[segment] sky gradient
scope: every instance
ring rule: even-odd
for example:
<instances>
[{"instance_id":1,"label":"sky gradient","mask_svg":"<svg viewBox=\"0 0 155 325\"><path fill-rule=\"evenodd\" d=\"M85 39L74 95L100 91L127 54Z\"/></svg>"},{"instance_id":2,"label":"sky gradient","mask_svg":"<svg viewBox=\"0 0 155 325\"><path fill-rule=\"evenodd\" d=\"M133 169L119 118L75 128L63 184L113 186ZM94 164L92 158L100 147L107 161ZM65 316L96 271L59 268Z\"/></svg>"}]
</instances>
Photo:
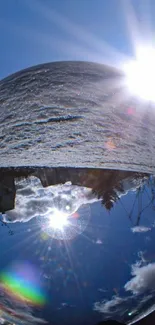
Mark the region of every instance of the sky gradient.
<instances>
[{"instance_id":1,"label":"sky gradient","mask_svg":"<svg viewBox=\"0 0 155 325\"><path fill-rule=\"evenodd\" d=\"M1 46L0 69L0 79L23 68L42 63L60 60L84 60L107 63L118 66L124 57L123 53L129 55L133 53L133 41L137 37L136 33L137 25L143 37L150 35L153 28L152 18L155 12L155 2L144 0L131 1L113 0L106 1L100 0L63 0L44 1L38 0L23 0L3 1L0 2L0 34Z\"/></svg>"}]
</instances>

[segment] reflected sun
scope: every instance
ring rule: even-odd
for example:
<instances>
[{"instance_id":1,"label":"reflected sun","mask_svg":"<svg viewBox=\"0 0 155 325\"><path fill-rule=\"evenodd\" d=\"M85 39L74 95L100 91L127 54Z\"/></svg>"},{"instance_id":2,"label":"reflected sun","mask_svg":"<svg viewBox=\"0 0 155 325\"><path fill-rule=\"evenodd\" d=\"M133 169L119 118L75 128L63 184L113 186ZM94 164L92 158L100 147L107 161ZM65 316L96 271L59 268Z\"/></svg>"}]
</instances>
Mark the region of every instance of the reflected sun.
<instances>
[{"instance_id":1,"label":"reflected sun","mask_svg":"<svg viewBox=\"0 0 155 325\"><path fill-rule=\"evenodd\" d=\"M155 49L151 47L139 47L136 51L136 59L125 64L124 69L126 76L126 85L131 93L145 100L151 101L155 101Z\"/></svg>"},{"instance_id":2,"label":"reflected sun","mask_svg":"<svg viewBox=\"0 0 155 325\"><path fill-rule=\"evenodd\" d=\"M49 222L48 224L50 228L57 229L63 231L63 228L69 224L68 219L68 215L64 213L63 212L56 209L54 214L49 217Z\"/></svg>"}]
</instances>

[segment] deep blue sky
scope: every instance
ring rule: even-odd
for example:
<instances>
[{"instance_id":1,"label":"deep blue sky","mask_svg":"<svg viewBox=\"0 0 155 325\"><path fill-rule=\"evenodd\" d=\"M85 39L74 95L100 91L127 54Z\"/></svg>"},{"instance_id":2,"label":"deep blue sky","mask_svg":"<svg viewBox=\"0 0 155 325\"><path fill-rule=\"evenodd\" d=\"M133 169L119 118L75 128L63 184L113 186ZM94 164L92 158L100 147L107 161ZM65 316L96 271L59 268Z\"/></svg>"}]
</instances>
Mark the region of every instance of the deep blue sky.
<instances>
[{"instance_id":1,"label":"deep blue sky","mask_svg":"<svg viewBox=\"0 0 155 325\"><path fill-rule=\"evenodd\" d=\"M152 0L137 0L133 1L123 0L29 0L0 0L0 43L1 47L0 58L0 79L21 69L40 63L59 60L86 60L104 62L115 64L121 60L121 54L113 52L110 56L111 49L105 49L107 43L121 52L127 54L132 53L132 44L129 30L134 30L131 37L134 37L135 30L134 23L134 12L141 25L141 34L144 34L144 29L148 31L147 21L151 22L151 15L153 18L155 11L155 2ZM128 29L127 19L131 28Z\"/></svg>"},{"instance_id":2,"label":"deep blue sky","mask_svg":"<svg viewBox=\"0 0 155 325\"><path fill-rule=\"evenodd\" d=\"M144 257L148 259L148 262L154 262L154 240L155 228L153 226L150 232L146 233L133 234L130 228L137 219L139 201L137 198L135 207L133 211L132 221L130 221L125 210L130 211L135 200L135 193L133 192L123 197L116 204L109 215L99 202L91 205L90 223L85 233L77 237L66 246L55 240L51 241L51 238L43 240L37 224L37 219L35 218L26 224L11 224L10 227L14 232L14 236L8 237L8 227L1 228L0 244L3 249L0 262L0 269L5 271L9 269L12 262L22 262L27 261L31 264L37 266L38 271L42 280L42 286L44 291L48 291L49 302L47 306L48 310L44 310L47 319L52 317L56 324L67 324L70 319L74 318L74 324L84 324L85 320L91 320L90 324L96 323L103 317L98 313L93 313L92 309L93 303L97 300L109 299L118 292L121 298L126 294L123 287L126 282L131 279L131 265L140 259L137 252L144 251ZM141 225L151 226L154 222L154 211L150 205L142 216ZM59 310L62 302L76 306L76 308L63 309ZM148 198L145 192L142 196L143 207L147 206L148 202ZM96 239L100 239L103 244L95 245ZM81 291L78 290L76 278ZM97 289L107 289L103 292ZM146 193L151 194L149 188ZM48 246L52 248L48 252ZM52 274L52 277L46 277Z\"/></svg>"}]
</instances>

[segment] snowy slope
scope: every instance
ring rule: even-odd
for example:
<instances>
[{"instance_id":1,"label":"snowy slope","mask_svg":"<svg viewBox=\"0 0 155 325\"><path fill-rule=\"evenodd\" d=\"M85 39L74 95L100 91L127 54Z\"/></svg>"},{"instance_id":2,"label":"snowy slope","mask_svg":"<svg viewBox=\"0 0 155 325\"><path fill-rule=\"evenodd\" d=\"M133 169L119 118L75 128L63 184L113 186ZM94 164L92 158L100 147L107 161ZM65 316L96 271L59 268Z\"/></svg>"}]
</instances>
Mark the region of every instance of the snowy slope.
<instances>
[{"instance_id":1,"label":"snowy slope","mask_svg":"<svg viewBox=\"0 0 155 325\"><path fill-rule=\"evenodd\" d=\"M104 65L86 62L55 62L41 65L24 70L0 81L0 121L1 125L0 132L0 167L17 166L50 166L113 168L127 169L148 172L152 172L154 168L155 138L155 118L154 107L150 107L148 103L143 103L134 98L131 98L124 87L124 77L120 72Z\"/></svg>"}]
</instances>

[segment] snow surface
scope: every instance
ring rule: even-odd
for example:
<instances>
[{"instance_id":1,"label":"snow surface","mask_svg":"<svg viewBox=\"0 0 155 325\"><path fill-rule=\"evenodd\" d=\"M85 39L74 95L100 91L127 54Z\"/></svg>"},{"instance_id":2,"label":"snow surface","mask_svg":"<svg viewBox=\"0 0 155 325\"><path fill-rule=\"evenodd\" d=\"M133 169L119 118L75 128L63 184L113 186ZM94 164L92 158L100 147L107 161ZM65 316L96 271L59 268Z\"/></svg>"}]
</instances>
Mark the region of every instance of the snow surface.
<instances>
[{"instance_id":1,"label":"snow surface","mask_svg":"<svg viewBox=\"0 0 155 325\"><path fill-rule=\"evenodd\" d=\"M33 67L22 71L0 81L0 105L1 109L0 120L1 125L0 132L0 167L18 166L81 167L112 168L126 169L153 173L155 164L154 160L155 146L155 116L154 107L136 98L130 98L127 90L124 85L124 76L118 71L104 65L86 62L56 62Z\"/></svg>"}]
</instances>

